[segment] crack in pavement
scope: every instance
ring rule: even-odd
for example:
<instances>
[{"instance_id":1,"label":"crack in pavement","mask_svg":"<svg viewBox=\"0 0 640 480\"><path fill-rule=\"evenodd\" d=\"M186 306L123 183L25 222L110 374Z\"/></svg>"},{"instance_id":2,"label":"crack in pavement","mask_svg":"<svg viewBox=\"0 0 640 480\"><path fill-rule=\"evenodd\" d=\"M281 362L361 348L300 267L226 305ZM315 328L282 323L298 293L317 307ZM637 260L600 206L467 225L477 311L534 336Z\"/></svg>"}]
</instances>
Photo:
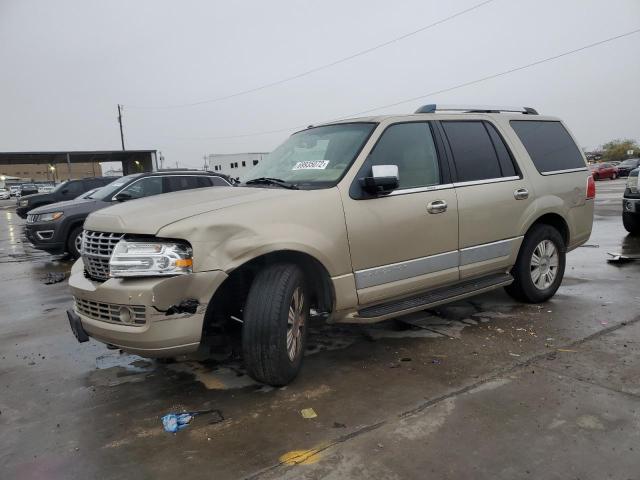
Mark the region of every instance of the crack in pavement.
<instances>
[{"instance_id":1,"label":"crack in pavement","mask_svg":"<svg viewBox=\"0 0 640 480\"><path fill-rule=\"evenodd\" d=\"M414 408L400 413L379 422L361 427L350 433L340 436L317 447L306 450L300 457L301 461L311 455L316 455L332 447L346 442L363 434L374 431L395 420L405 419L421 412L430 407L452 398L457 397L488 383L496 380L508 374L519 370L547 357L551 351L545 351L525 358L508 367L503 368L477 381L446 394L433 398L421 403ZM574 347L604 336L620 329L640 322L640 316L631 320L612 325L580 339L555 347L552 351L556 351L560 348ZM248 476L244 478L250 480L257 479L281 467L294 468L285 462L281 461ZM616 392L631 396L638 398L637 396L626 392ZM288 463L293 461L295 467L295 458L288 458ZM594 386L605 388L600 385L594 384Z\"/></svg>"}]
</instances>

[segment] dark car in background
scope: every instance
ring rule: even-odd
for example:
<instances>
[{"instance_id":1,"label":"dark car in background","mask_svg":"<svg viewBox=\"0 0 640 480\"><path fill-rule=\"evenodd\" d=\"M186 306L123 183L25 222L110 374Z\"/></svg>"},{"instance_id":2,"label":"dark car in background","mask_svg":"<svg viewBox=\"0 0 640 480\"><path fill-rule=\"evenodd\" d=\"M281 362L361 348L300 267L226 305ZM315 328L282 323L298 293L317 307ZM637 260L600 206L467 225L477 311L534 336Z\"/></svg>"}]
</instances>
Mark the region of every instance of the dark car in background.
<instances>
[{"instance_id":1,"label":"dark car in background","mask_svg":"<svg viewBox=\"0 0 640 480\"><path fill-rule=\"evenodd\" d=\"M640 168L636 168L628 174L625 191L623 197L623 215L622 213L623 224L626 230L632 235L640 235Z\"/></svg>"},{"instance_id":2,"label":"dark car in background","mask_svg":"<svg viewBox=\"0 0 640 480\"><path fill-rule=\"evenodd\" d=\"M29 211L25 228L26 237L35 248L54 254L67 253L76 259L80 256L83 222L89 214L117 203L169 192L216 186L229 186L234 183L229 177L217 173L198 171L173 171L135 174L121 177L85 198L51 204Z\"/></svg>"},{"instance_id":3,"label":"dark car in background","mask_svg":"<svg viewBox=\"0 0 640 480\"><path fill-rule=\"evenodd\" d=\"M630 158L632 159L627 159L623 161L617 166L618 170L618 174L620 177L624 177L628 176L631 171L639 167L640 167L640 158Z\"/></svg>"},{"instance_id":4,"label":"dark car in background","mask_svg":"<svg viewBox=\"0 0 640 480\"><path fill-rule=\"evenodd\" d=\"M58 185L52 192L46 193L38 193L37 187L33 184L35 191L30 194L25 194L23 189L20 197L17 201L17 206L16 213L22 218L26 218L29 211L35 208L57 202L71 200L92 189L102 187L114 181L120 177L93 177L76 180L69 180Z\"/></svg>"},{"instance_id":5,"label":"dark car in background","mask_svg":"<svg viewBox=\"0 0 640 480\"><path fill-rule=\"evenodd\" d=\"M599 180L607 178L614 180L619 176L618 172L618 168L614 165L610 163L597 163L590 166L590 167L594 180Z\"/></svg>"},{"instance_id":6,"label":"dark car in background","mask_svg":"<svg viewBox=\"0 0 640 480\"><path fill-rule=\"evenodd\" d=\"M26 195L38 194L38 189L37 185L33 184L24 184L20 186L20 196L23 197Z\"/></svg>"}]
</instances>

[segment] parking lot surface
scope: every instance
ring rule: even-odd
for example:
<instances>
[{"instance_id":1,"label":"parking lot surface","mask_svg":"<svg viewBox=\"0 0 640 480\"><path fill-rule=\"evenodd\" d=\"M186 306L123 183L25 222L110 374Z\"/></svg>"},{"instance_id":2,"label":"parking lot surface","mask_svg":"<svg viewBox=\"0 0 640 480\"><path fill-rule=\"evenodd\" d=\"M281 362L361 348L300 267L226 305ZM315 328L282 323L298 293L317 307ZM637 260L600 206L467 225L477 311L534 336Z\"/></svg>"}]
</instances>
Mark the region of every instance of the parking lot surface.
<instances>
[{"instance_id":1,"label":"parking lot surface","mask_svg":"<svg viewBox=\"0 0 640 480\"><path fill-rule=\"evenodd\" d=\"M15 200L0 202L0 478L23 479L99 478L104 479L351 478L640 479L640 262L607 264L608 252L640 255L640 240L627 236L620 219L624 180L599 182L593 235L587 244L568 255L564 282L554 299L542 305L520 305L499 291L374 326L315 325L311 333L309 349L301 375L288 387L276 389L254 383L238 363L194 362L161 363L110 350L94 341L80 345L70 333L65 313L72 303L64 278L72 263L31 249L22 236L23 221L15 215ZM208 410L177 434L164 433L159 419L168 412Z\"/></svg>"}]
</instances>

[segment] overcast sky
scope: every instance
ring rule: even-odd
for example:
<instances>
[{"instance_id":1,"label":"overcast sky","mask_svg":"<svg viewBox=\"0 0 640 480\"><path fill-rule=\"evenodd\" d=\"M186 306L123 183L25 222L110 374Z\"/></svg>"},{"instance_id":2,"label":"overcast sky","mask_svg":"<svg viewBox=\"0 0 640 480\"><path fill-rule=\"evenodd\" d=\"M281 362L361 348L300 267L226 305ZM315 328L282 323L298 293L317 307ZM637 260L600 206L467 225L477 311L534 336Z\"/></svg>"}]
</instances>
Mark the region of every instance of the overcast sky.
<instances>
[{"instance_id":1,"label":"overcast sky","mask_svg":"<svg viewBox=\"0 0 640 480\"><path fill-rule=\"evenodd\" d=\"M447 22L357 58L277 86L227 100L186 108L134 108L191 103L233 94L307 71L412 31L473 6L483 0L415 0L232 1L0 0L0 151L120 149L116 104L124 104L125 147L161 149L170 164L179 161L181 166L202 166L204 154L272 150L296 127L344 116L481 78L640 28L640 0L496 0ZM583 147L590 148L617 137L640 138L640 33L492 80L375 112L380 113L411 113L422 103L525 105L565 119ZM210 139L282 129L286 131L242 138Z\"/></svg>"}]
</instances>

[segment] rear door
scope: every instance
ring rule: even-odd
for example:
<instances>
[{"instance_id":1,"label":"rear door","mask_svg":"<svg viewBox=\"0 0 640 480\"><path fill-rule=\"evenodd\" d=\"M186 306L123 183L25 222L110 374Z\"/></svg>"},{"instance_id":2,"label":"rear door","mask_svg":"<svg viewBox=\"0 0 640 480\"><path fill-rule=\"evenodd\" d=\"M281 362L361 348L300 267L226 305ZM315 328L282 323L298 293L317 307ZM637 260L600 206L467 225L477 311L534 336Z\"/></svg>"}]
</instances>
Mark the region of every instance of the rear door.
<instances>
[{"instance_id":1,"label":"rear door","mask_svg":"<svg viewBox=\"0 0 640 480\"><path fill-rule=\"evenodd\" d=\"M452 164L455 189L458 201L460 265L460 278L464 279L502 271L512 264L522 240L520 232L527 208L533 200L532 188L522 174L510 150L494 124L485 120L448 120L439 122L443 132Z\"/></svg>"}]
</instances>

